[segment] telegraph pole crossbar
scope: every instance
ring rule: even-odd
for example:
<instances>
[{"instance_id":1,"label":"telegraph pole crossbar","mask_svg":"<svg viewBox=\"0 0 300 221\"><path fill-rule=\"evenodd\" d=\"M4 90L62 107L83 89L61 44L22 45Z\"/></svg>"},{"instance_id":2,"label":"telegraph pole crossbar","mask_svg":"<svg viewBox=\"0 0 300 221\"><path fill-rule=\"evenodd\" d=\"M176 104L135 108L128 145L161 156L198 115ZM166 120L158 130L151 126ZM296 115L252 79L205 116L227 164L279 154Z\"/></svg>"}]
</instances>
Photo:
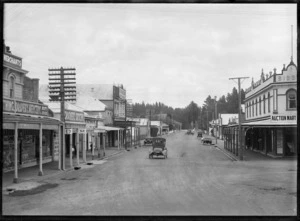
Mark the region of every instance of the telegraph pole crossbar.
<instances>
[{"instance_id":1,"label":"telegraph pole crossbar","mask_svg":"<svg viewBox=\"0 0 300 221\"><path fill-rule=\"evenodd\" d=\"M233 80L238 79L238 91L239 95L238 99L239 101L239 111L238 115L239 127L239 157L242 162L243 159L243 155L244 149L242 143L242 137L241 120L241 97L240 86L241 82L239 81L242 79L246 79L250 77L236 77L234 78L229 78L229 80Z\"/></svg>"}]
</instances>

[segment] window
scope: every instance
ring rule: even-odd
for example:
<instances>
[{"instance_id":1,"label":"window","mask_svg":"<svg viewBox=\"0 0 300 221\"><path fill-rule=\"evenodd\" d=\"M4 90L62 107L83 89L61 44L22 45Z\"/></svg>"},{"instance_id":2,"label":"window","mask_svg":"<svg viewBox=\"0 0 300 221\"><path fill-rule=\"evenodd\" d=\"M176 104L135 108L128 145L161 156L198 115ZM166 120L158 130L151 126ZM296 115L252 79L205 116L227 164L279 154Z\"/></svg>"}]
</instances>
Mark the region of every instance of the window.
<instances>
[{"instance_id":1,"label":"window","mask_svg":"<svg viewBox=\"0 0 300 221\"><path fill-rule=\"evenodd\" d=\"M9 81L9 96L10 98L14 98L14 92L15 78L12 76L10 76Z\"/></svg>"},{"instance_id":2,"label":"window","mask_svg":"<svg viewBox=\"0 0 300 221\"><path fill-rule=\"evenodd\" d=\"M268 91L268 111L270 114L270 93Z\"/></svg>"},{"instance_id":3,"label":"window","mask_svg":"<svg viewBox=\"0 0 300 221\"><path fill-rule=\"evenodd\" d=\"M257 105L258 107L257 102L257 98L255 101L255 111L257 117Z\"/></svg>"},{"instance_id":4,"label":"window","mask_svg":"<svg viewBox=\"0 0 300 221\"><path fill-rule=\"evenodd\" d=\"M259 115L261 115L261 96L259 99Z\"/></svg>"},{"instance_id":5,"label":"window","mask_svg":"<svg viewBox=\"0 0 300 221\"><path fill-rule=\"evenodd\" d=\"M264 94L263 99L263 112L265 115L266 111L265 113L266 107L265 109L266 103L266 99Z\"/></svg>"},{"instance_id":6,"label":"window","mask_svg":"<svg viewBox=\"0 0 300 221\"><path fill-rule=\"evenodd\" d=\"M296 109L297 105L296 100L297 102L296 91L292 89L290 90L288 90L286 94L287 104L287 109Z\"/></svg>"},{"instance_id":7,"label":"window","mask_svg":"<svg viewBox=\"0 0 300 221\"><path fill-rule=\"evenodd\" d=\"M278 111L277 100L278 99L277 92L278 92L277 89L274 89L273 92L273 111L276 112Z\"/></svg>"},{"instance_id":8,"label":"window","mask_svg":"<svg viewBox=\"0 0 300 221\"><path fill-rule=\"evenodd\" d=\"M251 102L248 103L249 111L249 117L251 117Z\"/></svg>"},{"instance_id":9,"label":"window","mask_svg":"<svg viewBox=\"0 0 300 221\"><path fill-rule=\"evenodd\" d=\"M252 115L254 118L254 101L252 101Z\"/></svg>"}]
</instances>

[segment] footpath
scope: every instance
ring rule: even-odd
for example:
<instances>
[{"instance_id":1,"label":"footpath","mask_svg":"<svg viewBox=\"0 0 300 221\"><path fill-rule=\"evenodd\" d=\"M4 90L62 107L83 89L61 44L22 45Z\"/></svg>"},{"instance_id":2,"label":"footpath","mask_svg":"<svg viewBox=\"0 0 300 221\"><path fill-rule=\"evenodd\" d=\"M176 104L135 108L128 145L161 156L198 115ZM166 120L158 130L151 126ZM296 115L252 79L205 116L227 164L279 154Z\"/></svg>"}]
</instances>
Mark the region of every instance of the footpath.
<instances>
[{"instance_id":1,"label":"footpath","mask_svg":"<svg viewBox=\"0 0 300 221\"><path fill-rule=\"evenodd\" d=\"M87 151L87 160L86 164L81 158L78 166L76 157L73 158L73 167L70 166L70 158L66 156L66 166L65 170L58 169L58 161L54 161L47 163L43 164L42 168L43 170L43 175L41 176L38 175L39 171L39 165L34 166L20 169L18 171L18 183L13 183L14 171L2 172L2 193L4 194L10 191L23 190L29 190L37 187L41 185L43 180L48 178L54 176L84 167L87 165L98 164L107 159L116 155L126 152L124 148L119 149L117 148L106 148L105 155L101 151L99 156L98 153L97 148L94 152L94 157L90 151ZM134 148L129 148L129 150L134 149Z\"/></svg>"},{"instance_id":2,"label":"footpath","mask_svg":"<svg viewBox=\"0 0 300 221\"><path fill-rule=\"evenodd\" d=\"M295 157L283 157L275 158L268 155L263 154L259 152L256 152L252 150L248 149L244 149L243 154L243 161L246 162L271 162L269 161L277 162L281 162L288 161L286 162L296 161L297 158ZM239 156L237 156L224 148L224 140L218 139L216 141L216 138L212 136L208 135L205 134L204 137L208 137L212 139L212 145L213 145L221 151L228 157L232 160L235 161L240 161Z\"/></svg>"}]
</instances>

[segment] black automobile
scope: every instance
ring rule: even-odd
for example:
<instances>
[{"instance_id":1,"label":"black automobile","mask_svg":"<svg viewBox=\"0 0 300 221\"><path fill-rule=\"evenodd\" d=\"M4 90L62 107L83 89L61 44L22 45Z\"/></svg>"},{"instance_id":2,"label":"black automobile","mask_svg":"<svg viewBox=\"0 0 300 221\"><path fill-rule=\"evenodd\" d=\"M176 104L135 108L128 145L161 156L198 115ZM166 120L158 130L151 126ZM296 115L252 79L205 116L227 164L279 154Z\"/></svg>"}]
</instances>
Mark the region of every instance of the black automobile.
<instances>
[{"instance_id":1,"label":"black automobile","mask_svg":"<svg viewBox=\"0 0 300 221\"><path fill-rule=\"evenodd\" d=\"M188 135L194 135L194 132L191 130L189 130L185 133Z\"/></svg>"},{"instance_id":2,"label":"black automobile","mask_svg":"<svg viewBox=\"0 0 300 221\"><path fill-rule=\"evenodd\" d=\"M211 146L212 142L212 139L207 137L203 138L202 137L201 142L204 144L210 144Z\"/></svg>"},{"instance_id":3,"label":"black automobile","mask_svg":"<svg viewBox=\"0 0 300 221\"><path fill-rule=\"evenodd\" d=\"M202 132L199 131L197 135L197 137L202 137L202 135L203 137Z\"/></svg>"},{"instance_id":4,"label":"black automobile","mask_svg":"<svg viewBox=\"0 0 300 221\"><path fill-rule=\"evenodd\" d=\"M144 143L144 145L151 145L152 143L152 138L145 138Z\"/></svg>"},{"instance_id":5,"label":"black automobile","mask_svg":"<svg viewBox=\"0 0 300 221\"><path fill-rule=\"evenodd\" d=\"M166 143L166 139L164 138L160 138L160 137L158 138L153 138L152 146L149 150L149 159L153 159L154 156L159 157L157 156L162 156L165 160L167 157L167 152Z\"/></svg>"}]
</instances>

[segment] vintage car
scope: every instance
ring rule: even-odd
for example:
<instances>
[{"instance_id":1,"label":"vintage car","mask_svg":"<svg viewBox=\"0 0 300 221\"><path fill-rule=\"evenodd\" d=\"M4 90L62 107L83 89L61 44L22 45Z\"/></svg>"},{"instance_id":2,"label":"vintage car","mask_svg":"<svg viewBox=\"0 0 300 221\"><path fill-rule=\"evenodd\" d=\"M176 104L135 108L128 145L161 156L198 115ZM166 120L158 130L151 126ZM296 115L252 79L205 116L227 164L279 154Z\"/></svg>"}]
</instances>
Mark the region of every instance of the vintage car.
<instances>
[{"instance_id":1,"label":"vintage car","mask_svg":"<svg viewBox=\"0 0 300 221\"><path fill-rule=\"evenodd\" d=\"M150 137L146 138L145 137L144 144L144 145L148 145L152 144L152 138Z\"/></svg>"},{"instance_id":2,"label":"vintage car","mask_svg":"<svg viewBox=\"0 0 300 221\"><path fill-rule=\"evenodd\" d=\"M189 130L185 133L188 135L194 135L194 132L191 130Z\"/></svg>"},{"instance_id":3,"label":"vintage car","mask_svg":"<svg viewBox=\"0 0 300 221\"><path fill-rule=\"evenodd\" d=\"M197 137L202 137L203 136L201 131L198 131Z\"/></svg>"},{"instance_id":4,"label":"vintage car","mask_svg":"<svg viewBox=\"0 0 300 221\"><path fill-rule=\"evenodd\" d=\"M166 143L166 139L164 138L152 138L152 148L149 149L149 158L151 159L155 156L164 156L162 157L167 158L167 152Z\"/></svg>"},{"instance_id":5,"label":"vintage car","mask_svg":"<svg viewBox=\"0 0 300 221\"><path fill-rule=\"evenodd\" d=\"M207 137L203 138L202 137L201 142L204 144L212 144L212 139Z\"/></svg>"}]
</instances>

